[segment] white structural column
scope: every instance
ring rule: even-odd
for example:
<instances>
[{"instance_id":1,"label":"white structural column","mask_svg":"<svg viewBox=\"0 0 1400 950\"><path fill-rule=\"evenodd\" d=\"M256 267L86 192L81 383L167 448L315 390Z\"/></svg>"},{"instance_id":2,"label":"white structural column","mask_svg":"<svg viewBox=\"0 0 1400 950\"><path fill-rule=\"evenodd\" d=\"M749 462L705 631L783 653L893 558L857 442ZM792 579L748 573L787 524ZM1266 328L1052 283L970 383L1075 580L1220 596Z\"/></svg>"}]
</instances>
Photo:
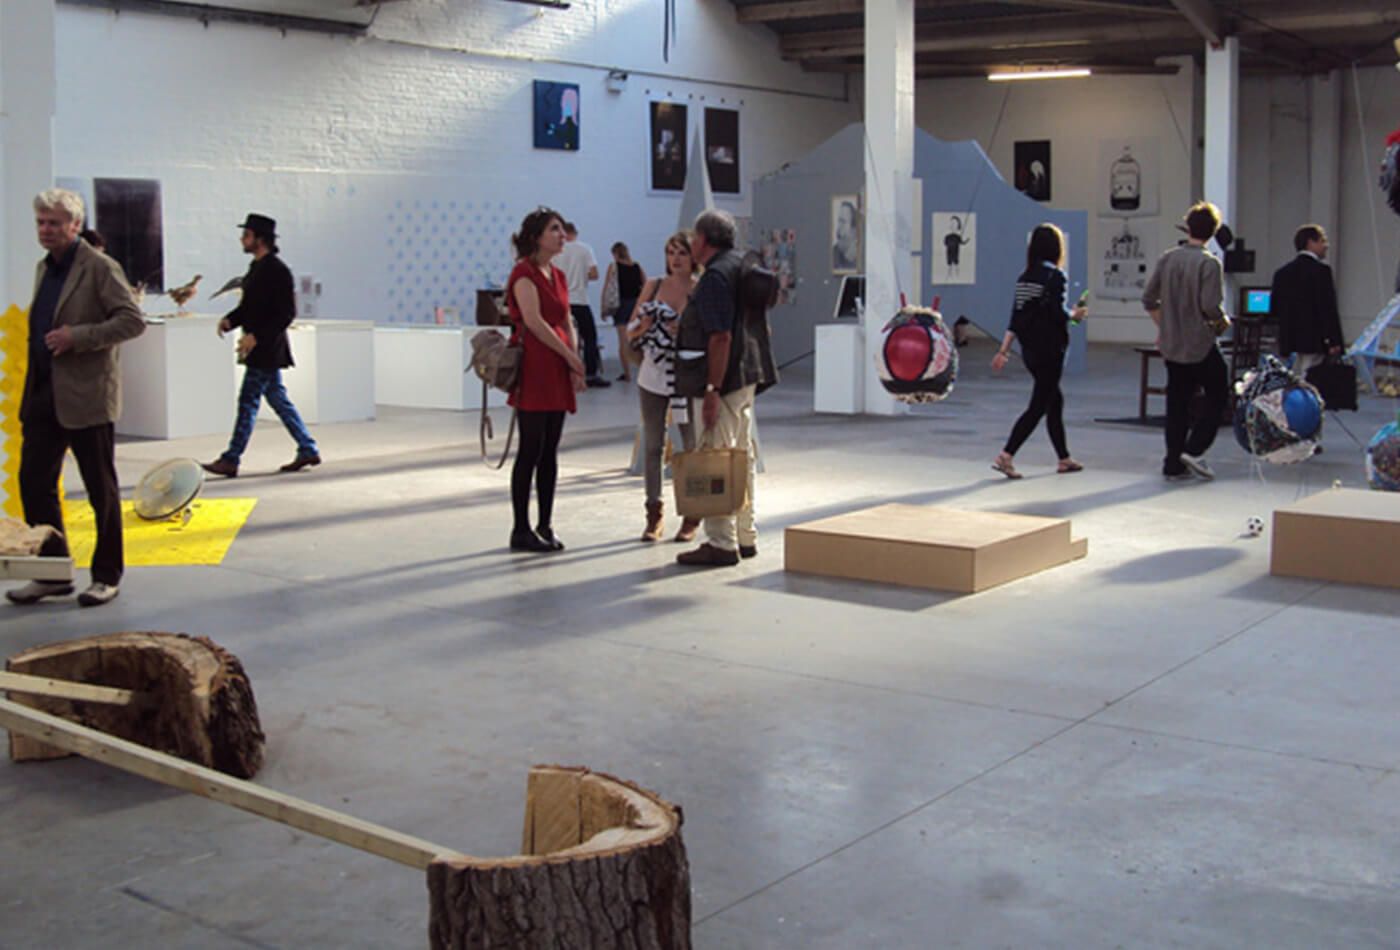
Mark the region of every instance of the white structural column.
<instances>
[{"instance_id":1,"label":"white structural column","mask_svg":"<svg viewBox=\"0 0 1400 950\"><path fill-rule=\"evenodd\" d=\"M900 291L912 292L911 237L912 178L914 155L914 0L865 0L864 127L868 142L865 158L865 222L864 253L866 277L864 331L864 412L889 416L904 411L905 405L894 400L882 387L874 365L881 341L881 329L900 307Z\"/></svg>"},{"instance_id":2,"label":"white structural column","mask_svg":"<svg viewBox=\"0 0 1400 950\"><path fill-rule=\"evenodd\" d=\"M1237 37L1228 37L1218 46L1207 45L1205 63L1205 112L1204 199L1213 202L1220 210L1225 221L1235 228L1237 181L1239 72L1239 46Z\"/></svg>"},{"instance_id":3,"label":"white structural column","mask_svg":"<svg viewBox=\"0 0 1400 950\"><path fill-rule=\"evenodd\" d=\"M34 263L41 253L35 239L32 197L53 182L53 119L55 108L55 0L0 0L0 514L21 517L17 481L19 444L18 403L22 382L16 361L22 357L27 341L27 311L33 287Z\"/></svg>"},{"instance_id":4,"label":"white structural column","mask_svg":"<svg viewBox=\"0 0 1400 950\"><path fill-rule=\"evenodd\" d=\"M1310 76L1308 80L1310 103L1308 128L1309 144L1309 198L1308 221L1319 224L1331 234L1337 233L1339 218L1341 163L1340 154L1342 127L1341 119L1343 78L1341 72L1335 71ZM1335 269L1339 249L1334 245L1328 253Z\"/></svg>"}]
</instances>

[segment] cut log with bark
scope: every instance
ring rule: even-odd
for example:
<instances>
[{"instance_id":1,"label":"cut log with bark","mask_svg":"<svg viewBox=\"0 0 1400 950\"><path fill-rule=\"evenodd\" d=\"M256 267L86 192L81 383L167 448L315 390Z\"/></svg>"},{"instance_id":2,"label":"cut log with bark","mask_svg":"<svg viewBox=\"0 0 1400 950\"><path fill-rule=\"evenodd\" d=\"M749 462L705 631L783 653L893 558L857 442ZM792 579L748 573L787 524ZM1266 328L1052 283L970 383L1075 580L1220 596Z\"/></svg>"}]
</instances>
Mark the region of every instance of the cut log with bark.
<instances>
[{"instance_id":1,"label":"cut log with bark","mask_svg":"<svg viewBox=\"0 0 1400 950\"><path fill-rule=\"evenodd\" d=\"M127 706L17 693L13 701L240 778L254 777L263 762L264 740L252 687L238 658L206 637L150 632L124 632L73 640L32 648L8 658L7 668L10 672L128 690L138 695ZM10 734L10 757L15 761L57 758L69 753L25 736Z\"/></svg>"},{"instance_id":2,"label":"cut log with bark","mask_svg":"<svg viewBox=\"0 0 1400 950\"><path fill-rule=\"evenodd\" d=\"M523 854L508 858L442 857L429 864L430 946L436 950L473 950L489 948L635 948L639 950L685 950L690 947L690 892L688 863L681 835L683 817L680 808L628 782L583 768L536 766L528 777Z\"/></svg>"},{"instance_id":3,"label":"cut log with bark","mask_svg":"<svg viewBox=\"0 0 1400 950\"><path fill-rule=\"evenodd\" d=\"M0 517L0 555L21 556L36 556L49 553L47 549L54 548L63 550L62 537L53 527L46 525L31 526L15 519Z\"/></svg>"}]
</instances>

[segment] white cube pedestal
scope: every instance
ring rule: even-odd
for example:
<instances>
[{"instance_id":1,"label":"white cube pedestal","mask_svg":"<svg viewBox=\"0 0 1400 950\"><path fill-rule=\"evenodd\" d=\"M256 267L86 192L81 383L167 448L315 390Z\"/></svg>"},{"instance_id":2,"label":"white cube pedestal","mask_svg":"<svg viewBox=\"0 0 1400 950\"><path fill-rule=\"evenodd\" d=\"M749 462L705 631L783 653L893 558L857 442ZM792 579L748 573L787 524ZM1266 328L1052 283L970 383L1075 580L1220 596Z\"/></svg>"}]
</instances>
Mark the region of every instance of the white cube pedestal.
<instances>
[{"instance_id":1,"label":"white cube pedestal","mask_svg":"<svg viewBox=\"0 0 1400 950\"><path fill-rule=\"evenodd\" d=\"M862 412L864 407L862 361L864 357L863 330L859 324L823 324L815 327L814 411L853 414Z\"/></svg>"},{"instance_id":2,"label":"white cube pedestal","mask_svg":"<svg viewBox=\"0 0 1400 950\"><path fill-rule=\"evenodd\" d=\"M166 439L227 433L233 424L236 405L228 396L236 381L232 339L217 336L218 316L194 315L164 318L149 318L144 334L122 345L119 356L122 382L123 412L116 424L117 434Z\"/></svg>"},{"instance_id":3,"label":"white cube pedestal","mask_svg":"<svg viewBox=\"0 0 1400 950\"><path fill-rule=\"evenodd\" d=\"M374 324L369 321L323 320L297 320L287 331L295 365L283 371L283 380L289 396L306 424L319 424L370 420L375 418L375 343ZM276 418L273 410L265 401L260 411L260 418ZM235 393L242 380L241 370L237 375Z\"/></svg>"},{"instance_id":4,"label":"white cube pedestal","mask_svg":"<svg viewBox=\"0 0 1400 950\"><path fill-rule=\"evenodd\" d=\"M452 327L427 326L401 327L377 326L374 331L374 376L377 401L383 404L414 407L459 410L480 409L482 384L471 368L470 337L483 328L507 333L510 328L468 326ZM487 404L492 407L505 405L506 395L491 388Z\"/></svg>"}]
</instances>

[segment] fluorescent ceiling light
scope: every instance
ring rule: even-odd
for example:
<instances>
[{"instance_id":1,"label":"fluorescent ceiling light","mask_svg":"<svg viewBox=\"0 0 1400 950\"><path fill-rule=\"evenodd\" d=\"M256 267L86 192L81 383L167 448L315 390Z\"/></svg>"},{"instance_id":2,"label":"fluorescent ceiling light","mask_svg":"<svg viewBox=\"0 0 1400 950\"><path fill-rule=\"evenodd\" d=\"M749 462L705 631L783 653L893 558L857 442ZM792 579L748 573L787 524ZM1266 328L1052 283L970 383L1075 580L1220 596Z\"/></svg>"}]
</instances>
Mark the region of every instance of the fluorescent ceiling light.
<instances>
[{"instance_id":1,"label":"fluorescent ceiling light","mask_svg":"<svg viewBox=\"0 0 1400 950\"><path fill-rule=\"evenodd\" d=\"M1040 79L1077 78L1092 76L1091 70L1087 68L1049 68L1047 69L1034 69L1018 70L989 73L987 78L992 81L1006 81Z\"/></svg>"}]
</instances>

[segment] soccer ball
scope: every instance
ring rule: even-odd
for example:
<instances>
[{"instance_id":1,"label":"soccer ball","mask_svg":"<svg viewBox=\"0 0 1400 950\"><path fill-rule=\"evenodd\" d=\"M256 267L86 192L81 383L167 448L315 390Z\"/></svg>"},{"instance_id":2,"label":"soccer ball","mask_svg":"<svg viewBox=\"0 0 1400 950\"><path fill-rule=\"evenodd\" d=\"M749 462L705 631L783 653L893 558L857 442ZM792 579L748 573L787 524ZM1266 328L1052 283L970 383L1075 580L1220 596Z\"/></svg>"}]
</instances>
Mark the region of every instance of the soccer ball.
<instances>
[{"instance_id":1,"label":"soccer ball","mask_svg":"<svg viewBox=\"0 0 1400 950\"><path fill-rule=\"evenodd\" d=\"M1265 523L1263 519L1257 516L1252 516L1247 519L1245 527L1246 534L1251 537L1257 537L1262 535L1265 529Z\"/></svg>"}]
</instances>

